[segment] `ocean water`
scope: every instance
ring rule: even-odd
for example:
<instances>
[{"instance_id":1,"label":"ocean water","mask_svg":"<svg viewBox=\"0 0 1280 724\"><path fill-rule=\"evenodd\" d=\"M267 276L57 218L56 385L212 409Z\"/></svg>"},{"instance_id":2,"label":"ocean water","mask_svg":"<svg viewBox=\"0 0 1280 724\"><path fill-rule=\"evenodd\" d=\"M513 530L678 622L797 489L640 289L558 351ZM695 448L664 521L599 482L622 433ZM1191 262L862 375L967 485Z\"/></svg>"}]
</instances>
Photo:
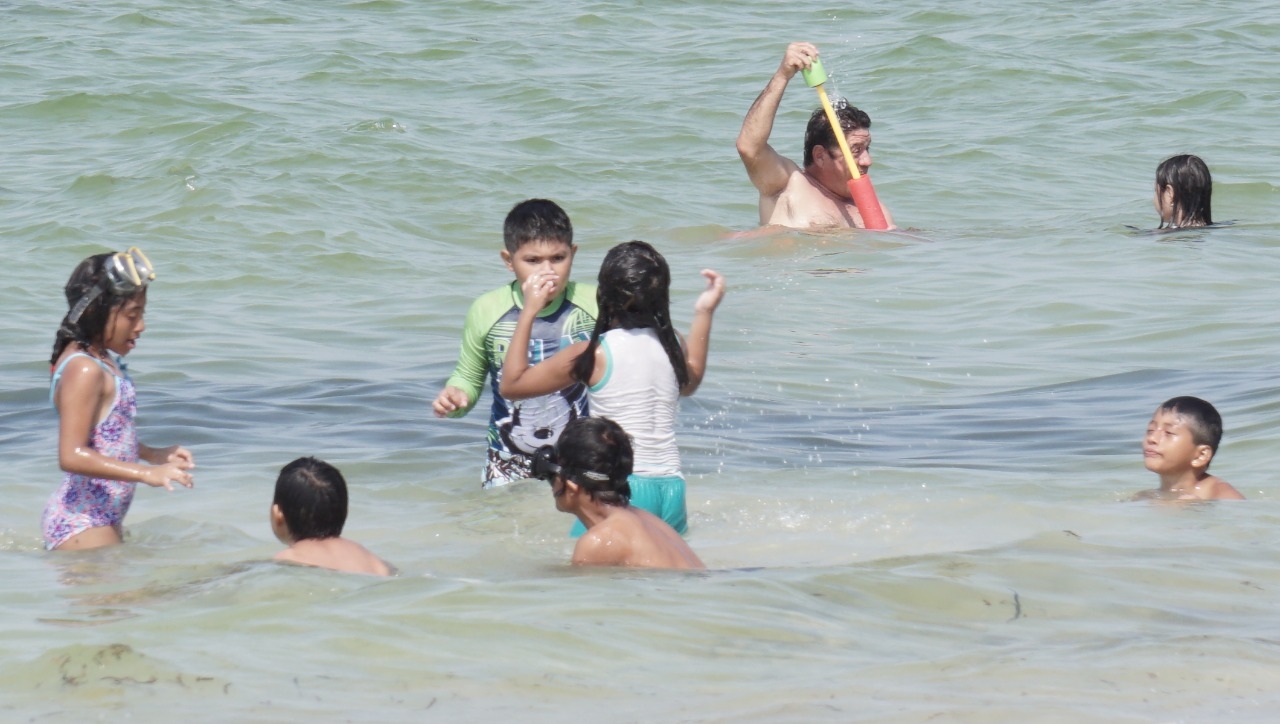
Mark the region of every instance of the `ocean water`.
<instances>
[{"instance_id":1,"label":"ocean water","mask_svg":"<svg viewBox=\"0 0 1280 724\"><path fill-rule=\"evenodd\" d=\"M5 3L0 56L0 234L7 263L0 277L0 448L6 461L0 505L0 718L14 721L185 720L710 721L1268 721L1275 717L1280 646L1277 481L1272 465L1280 408L1274 281L1280 273L1279 13L1263 2L889 4L401 2L106 2ZM572 569L565 517L540 482L480 490L485 415L437 421L428 404L451 371L468 302L510 278L498 257L505 211L531 195L557 199L573 218L580 247L574 276L589 281L609 246L636 237L655 243L672 264L675 318L686 326L706 266L725 273L731 289L716 317L707 381L682 407L678 433L689 485L690 543L712 569L704 574ZM69 272L84 255L138 244L158 265L144 337L128 361L139 388L142 439L189 446L199 465L195 490L138 490L122 548L65 556L41 551L39 513L58 481L55 416L47 403L48 357ZM817 43L835 91L872 115L877 191L905 232L755 233L756 198L732 146L743 116L793 39ZM335 462L352 485L347 533L401 568L389 581L277 566L267 515L276 470L303 453ZM1140 437L1156 404L1179 393L1211 399L1228 429L1212 468L1251 499L1239 504L1166 505L1127 500L1157 481L1141 467ZM1232 226L1150 235L1155 164L1183 151L1201 154L1215 174L1214 215ZM795 159L815 95L797 79L786 94L771 138Z\"/></svg>"}]
</instances>

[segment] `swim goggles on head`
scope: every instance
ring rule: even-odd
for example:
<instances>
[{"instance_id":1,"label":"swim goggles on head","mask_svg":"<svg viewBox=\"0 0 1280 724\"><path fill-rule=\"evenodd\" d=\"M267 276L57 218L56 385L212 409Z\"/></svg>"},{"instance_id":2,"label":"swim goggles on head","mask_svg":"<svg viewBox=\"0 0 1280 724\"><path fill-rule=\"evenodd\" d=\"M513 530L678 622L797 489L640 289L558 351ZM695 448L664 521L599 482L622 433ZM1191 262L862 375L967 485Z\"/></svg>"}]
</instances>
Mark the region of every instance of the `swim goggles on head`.
<instances>
[{"instance_id":1,"label":"swim goggles on head","mask_svg":"<svg viewBox=\"0 0 1280 724\"><path fill-rule=\"evenodd\" d=\"M77 302L68 315L68 322L75 323L87 308L89 304L103 292L108 290L114 295L129 295L146 287L156 276L153 265L138 247L130 247L127 251L115 253L106 259L102 276L97 284Z\"/></svg>"},{"instance_id":2,"label":"swim goggles on head","mask_svg":"<svg viewBox=\"0 0 1280 724\"><path fill-rule=\"evenodd\" d=\"M566 475L564 467L557 462L557 455L553 446L547 445L539 448L534 454L531 462L532 476L547 482L552 482L556 476L560 476L569 478L576 477L572 475ZM607 474L593 471L581 471L576 474L597 482L604 482L611 479Z\"/></svg>"}]
</instances>

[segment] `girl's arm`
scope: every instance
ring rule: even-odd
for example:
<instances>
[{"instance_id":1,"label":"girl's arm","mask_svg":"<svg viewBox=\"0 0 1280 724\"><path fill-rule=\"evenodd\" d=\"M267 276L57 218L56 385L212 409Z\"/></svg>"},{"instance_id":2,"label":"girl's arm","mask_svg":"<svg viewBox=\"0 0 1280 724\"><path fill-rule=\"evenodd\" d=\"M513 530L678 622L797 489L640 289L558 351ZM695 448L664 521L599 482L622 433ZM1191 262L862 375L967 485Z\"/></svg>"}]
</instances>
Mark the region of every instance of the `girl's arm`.
<instances>
[{"instance_id":1,"label":"girl's arm","mask_svg":"<svg viewBox=\"0 0 1280 724\"><path fill-rule=\"evenodd\" d=\"M186 470L195 467L193 456L190 451L180 445L173 445L161 448L155 448L139 443L139 457L152 465L161 465L172 462L187 463Z\"/></svg>"},{"instance_id":2,"label":"girl's arm","mask_svg":"<svg viewBox=\"0 0 1280 724\"><path fill-rule=\"evenodd\" d=\"M66 472L100 478L142 483L171 490L173 482L192 487L191 475L185 469L192 467L189 451L185 460L180 458L155 466L150 466L124 462L104 455L90 446L91 433L107 390L107 374L89 359L78 359L67 365L58 384L56 402L59 413L59 433L58 454L60 468Z\"/></svg>"},{"instance_id":3,"label":"girl's arm","mask_svg":"<svg viewBox=\"0 0 1280 724\"><path fill-rule=\"evenodd\" d=\"M520 400L555 392L576 383L571 374L574 359L587 347L587 342L579 342L559 351L550 358L532 367L528 366L528 350L533 323L545 304L555 282L539 274L533 274L523 283L524 303L516 328L510 340L501 373L499 391L502 396L510 400Z\"/></svg>"},{"instance_id":4,"label":"girl's arm","mask_svg":"<svg viewBox=\"0 0 1280 724\"><path fill-rule=\"evenodd\" d=\"M695 313L685 345L686 363L689 381L681 390L681 395L690 396L698 389L705 373L713 315L726 291L724 277L713 270L705 269L701 273L708 281L707 287L694 303Z\"/></svg>"}]
</instances>

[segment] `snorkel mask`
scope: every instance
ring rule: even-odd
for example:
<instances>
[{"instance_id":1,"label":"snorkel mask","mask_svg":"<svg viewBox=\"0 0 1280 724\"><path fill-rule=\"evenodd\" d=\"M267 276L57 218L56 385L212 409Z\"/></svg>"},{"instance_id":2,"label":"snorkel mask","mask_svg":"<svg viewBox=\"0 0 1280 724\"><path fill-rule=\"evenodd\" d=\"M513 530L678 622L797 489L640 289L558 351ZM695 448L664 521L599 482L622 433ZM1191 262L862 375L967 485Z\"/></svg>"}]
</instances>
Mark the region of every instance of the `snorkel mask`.
<instances>
[{"instance_id":1,"label":"snorkel mask","mask_svg":"<svg viewBox=\"0 0 1280 724\"><path fill-rule=\"evenodd\" d=\"M566 474L564 467L558 463L555 448L550 445L540 447L534 454L531 463L533 477L551 483L557 475L570 479L581 476L593 481L600 482L607 482L610 478L607 474L593 471L581 471L576 474Z\"/></svg>"},{"instance_id":2,"label":"snorkel mask","mask_svg":"<svg viewBox=\"0 0 1280 724\"><path fill-rule=\"evenodd\" d=\"M90 304L105 291L110 291L113 295L122 296L130 295L145 288L156 277L153 266L150 261L138 247L130 247L127 251L115 253L105 260L103 274L98 283L77 302L68 315L67 321L74 325Z\"/></svg>"}]
</instances>

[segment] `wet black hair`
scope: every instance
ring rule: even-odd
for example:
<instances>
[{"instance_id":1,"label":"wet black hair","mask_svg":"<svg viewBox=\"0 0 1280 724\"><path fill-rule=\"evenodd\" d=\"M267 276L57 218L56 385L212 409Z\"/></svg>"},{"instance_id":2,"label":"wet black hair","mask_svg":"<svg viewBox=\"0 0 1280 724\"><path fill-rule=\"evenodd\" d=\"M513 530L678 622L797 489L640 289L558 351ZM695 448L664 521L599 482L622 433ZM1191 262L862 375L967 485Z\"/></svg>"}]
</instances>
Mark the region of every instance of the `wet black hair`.
<instances>
[{"instance_id":1,"label":"wet black hair","mask_svg":"<svg viewBox=\"0 0 1280 724\"><path fill-rule=\"evenodd\" d=\"M598 317L587 347L574 361L571 376L580 381L589 382L595 365L595 354L601 335L610 329L655 329L674 371L680 388L688 384L689 377L683 349L671 322L669 305L670 271L664 257L646 242L634 240L615 246L608 251L599 272L597 293Z\"/></svg>"},{"instance_id":2,"label":"wet black hair","mask_svg":"<svg viewBox=\"0 0 1280 724\"><path fill-rule=\"evenodd\" d=\"M1223 432L1223 423L1221 415L1212 404L1200 398L1189 396L1182 396L1168 399L1160 406L1160 410L1173 412L1184 417L1191 432L1193 441L1196 445L1208 445L1216 454Z\"/></svg>"},{"instance_id":3,"label":"wet black hair","mask_svg":"<svg viewBox=\"0 0 1280 724\"><path fill-rule=\"evenodd\" d=\"M273 502L281 511L290 536L295 541L339 537L342 532L348 513L348 494L345 480L337 468L328 463L313 457L301 457L286 465L277 478Z\"/></svg>"},{"instance_id":4,"label":"wet black hair","mask_svg":"<svg viewBox=\"0 0 1280 724\"><path fill-rule=\"evenodd\" d=\"M1194 155L1182 154L1167 159L1159 164L1156 173L1156 193L1160 194L1167 185L1173 189L1171 221L1162 220L1159 228L1207 226L1213 224L1211 210L1212 180L1208 167L1202 159Z\"/></svg>"},{"instance_id":5,"label":"wet black hair","mask_svg":"<svg viewBox=\"0 0 1280 724\"><path fill-rule=\"evenodd\" d=\"M91 256L81 261L74 270L64 288L68 309L55 336L50 364L55 365L67 347L74 341L82 351L88 351L92 344L103 342L112 310L122 306L130 299L143 294L145 290L122 295L113 293L105 278L106 261L112 257L113 253L104 253ZM72 310L82 298L101 285L102 292L86 306L78 319L73 322L69 319Z\"/></svg>"},{"instance_id":6,"label":"wet black hair","mask_svg":"<svg viewBox=\"0 0 1280 724\"><path fill-rule=\"evenodd\" d=\"M806 128L804 144L803 164L806 168L813 164L813 148L819 145L833 151L839 148L837 139L823 108L819 107L812 113ZM841 98L833 105L833 109L842 128L845 132L862 129L870 130L871 121L867 113L849 104Z\"/></svg>"},{"instance_id":7,"label":"wet black hair","mask_svg":"<svg viewBox=\"0 0 1280 724\"><path fill-rule=\"evenodd\" d=\"M633 469L634 452L629 436L616 422L604 417L585 417L571 421L563 430L556 444L556 457L561 467L560 477L573 482L588 493L591 499L605 504L624 506L629 504L631 493L628 478ZM601 475L608 477L604 480L598 479Z\"/></svg>"},{"instance_id":8,"label":"wet black hair","mask_svg":"<svg viewBox=\"0 0 1280 724\"><path fill-rule=\"evenodd\" d=\"M554 201L534 198L517 203L507 214L504 224L504 241L506 250L513 255L524 244L537 240L557 241L572 245L573 241L573 228L567 213Z\"/></svg>"}]
</instances>

